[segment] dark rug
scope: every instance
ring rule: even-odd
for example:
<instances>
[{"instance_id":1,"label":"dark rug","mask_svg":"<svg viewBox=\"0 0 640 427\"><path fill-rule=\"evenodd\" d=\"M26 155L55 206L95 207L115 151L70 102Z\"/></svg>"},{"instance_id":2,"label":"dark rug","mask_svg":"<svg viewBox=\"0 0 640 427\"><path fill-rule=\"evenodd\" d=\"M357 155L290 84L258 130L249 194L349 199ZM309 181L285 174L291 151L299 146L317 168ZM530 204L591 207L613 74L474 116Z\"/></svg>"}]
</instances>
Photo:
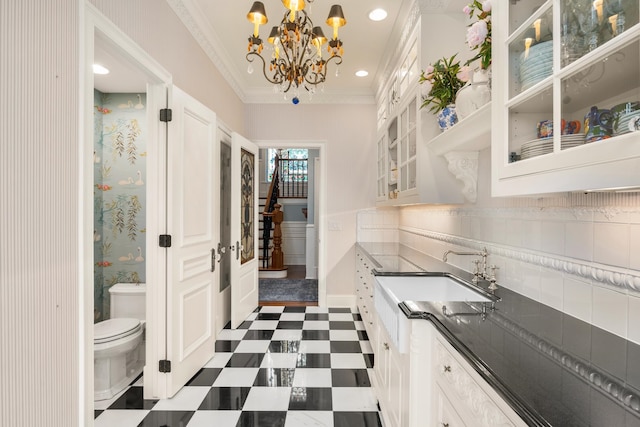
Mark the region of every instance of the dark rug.
<instances>
[{"instance_id":1,"label":"dark rug","mask_svg":"<svg viewBox=\"0 0 640 427\"><path fill-rule=\"evenodd\" d=\"M259 301L290 301L317 302L318 298L318 289L317 280L313 279L280 279L271 278L267 279L259 279Z\"/></svg>"}]
</instances>

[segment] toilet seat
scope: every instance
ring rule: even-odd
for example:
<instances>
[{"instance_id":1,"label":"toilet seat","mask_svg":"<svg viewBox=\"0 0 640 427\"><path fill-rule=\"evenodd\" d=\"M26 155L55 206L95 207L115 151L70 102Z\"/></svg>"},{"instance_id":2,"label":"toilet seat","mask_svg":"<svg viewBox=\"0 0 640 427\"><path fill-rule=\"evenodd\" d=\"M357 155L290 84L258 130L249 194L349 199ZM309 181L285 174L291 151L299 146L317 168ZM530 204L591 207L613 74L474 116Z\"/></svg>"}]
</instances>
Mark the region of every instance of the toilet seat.
<instances>
[{"instance_id":1,"label":"toilet seat","mask_svg":"<svg viewBox=\"0 0 640 427\"><path fill-rule=\"evenodd\" d=\"M120 339L136 333L140 330L142 326L139 319L129 318L113 318L115 319L110 319L94 324L94 344L101 344L106 343Z\"/></svg>"}]
</instances>

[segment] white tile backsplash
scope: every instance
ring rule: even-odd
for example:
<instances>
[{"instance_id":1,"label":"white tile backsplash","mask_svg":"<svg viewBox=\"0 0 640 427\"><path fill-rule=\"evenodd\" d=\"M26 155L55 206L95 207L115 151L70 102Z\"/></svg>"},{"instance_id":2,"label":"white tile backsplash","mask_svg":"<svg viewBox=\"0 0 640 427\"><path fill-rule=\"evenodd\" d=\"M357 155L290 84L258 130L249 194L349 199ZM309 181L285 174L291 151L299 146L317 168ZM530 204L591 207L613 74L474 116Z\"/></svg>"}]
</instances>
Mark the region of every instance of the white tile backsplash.
<instances>
[{"instance_id":1,"label":"white tile backsplash","mask_svg":"<svg viewBox=\"0 0 640 427\"><path fill-rule=\"evenodd\" d=\"M632 341L636 343L640 344L640 296L634 296L630 295L628 298L628 309L627 332L627 338Z\"/></svg>"},{"instance_id":2,"label":"white tile backsplash","mask_svg":"<svg viewBox=\"0 0 640 427\"><path fill-rule=\"evenodd\" d=\"M523 246L523 233L524 221L518 218L506 220L506 239L505 243L510 246L521 247Z\"/></svg>"},{"instance_id":3,"label":"white tile backsplash","mask_svg":"<svg viewBox=\"0 0 640 427\"><path fill-rule=\"evenodd\" d=\"M541 250L550 254L563 255L565 250L565 225L563 222L555 221L543 221L541 229L542 240L541 243Z\"/></svg>"},{"instance_id":4,"label":"white tile backsplash","mask_svg":"<svg viewBox=\"0 0 640 427\"><path fill-rule=\"evenodd\" d=\"M563 310L564 288L564 281L563 274L557 271L542 268L540 272L540 302L561 311Z\"/></svg>"},{"instance_id":5,"label":"white tile backsplash","mask_svg":"<svg viewBox=\"0 0 640 427\"><path fill-rule=\"evenodd\" d=\"M526 296L539 302L541 292L540 281L541 277L540 272L540 267L523 262L519 262L522 279L521 293Z\"/></svg>"},{"instance_id":6,"label":"white tile backsplash","mask_svg":"<svg viewBox=\"0 0 640 427\"><path fill-rule=\"evenodd\" d=\"M629 268L636 270L640 270L640 225L632 224L634 225L630 225L629 232L629 258Z\"/></svg>"},{"instance_id":7,"label":"white tile backsplash","mask_svg":"<svg viewBox=\"0 0 640 427\"><path fill-rule=\"evenodd\" d=\"M568 222L565 226L565 256L588 261L592 261L594 248L593 241L594 237L593 228L593 223L589 222Z\"/></svg>"},{"instance_id":8,"label":"white tile backsplash","mask_svg":"<svg viewBox=\"0 0 640 427\"><path fill-rule=\"evenodd\" d=\"M542 225L541 221L535 220L525 220L522 224L522 246L524 249L535 250L540 250L542 245Z\"/></svg>"},{"instance_id":9,"label":"white tile backsplash","mask_svg":"<svg viewBox=\"0 0 640 427\"><path fill-rule=\"evenodd\" d=\"M565 277L563 289L563 304L564 312L586 322L592 323L592 287L588 284L571 278Z\"/></svg>"},{"instance_id":10,"label":"white tile backsplash","mask_svg":"<svg viewBox=\"0 0 640 427\"><path fill-rule=\"evenodd\" d=\"M623 337L627 337L628 302L628 298L627 294L605 288L594 286L592 289L593 302L592 317L593 324L601 328Z\"/></svg>"},{"instance_id":11,"label":"white tile backsplash","mask_svg":"<svg viewBox=\"0 0 640 427\"><path fill-rule=\"evenodd\" d=\"M640 208L598 208L570 207L541 208L521 207L533 203L526 200L511 208L462 206L414 206L395 209L367 210L367 215L358 215L358 240L399 242L440 259L445 250L477 250L486 245L489 251L489 263L500 267L497 273L498 284L613 333L640 344L640 294L625 290L624 283L640 280ZM471 257L451 256L450 263L468 271L472 270ZM400 231L392 229L399 226Z\"/></svg>"},{"instance_id":12,"label":"white tile backsplash","mask_svg":"<svg viewBox=\"0 0 640 427\"><path fill-rule=\"evenodd\" d=\"M599 263L616 266L625 267L629 267L630 255L630 242L629 238L630 230L630 226L626 224L596 222L594 225L594 261Z\"/></svg>"}]
</instances>

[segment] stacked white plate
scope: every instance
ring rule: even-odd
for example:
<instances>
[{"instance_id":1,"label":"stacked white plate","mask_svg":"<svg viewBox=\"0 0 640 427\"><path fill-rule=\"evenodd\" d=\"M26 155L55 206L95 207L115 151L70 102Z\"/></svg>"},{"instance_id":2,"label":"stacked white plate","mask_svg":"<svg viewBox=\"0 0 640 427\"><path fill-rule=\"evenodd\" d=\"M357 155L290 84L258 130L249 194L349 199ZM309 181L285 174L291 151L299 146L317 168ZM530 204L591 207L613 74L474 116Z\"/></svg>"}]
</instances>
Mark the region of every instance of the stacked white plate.
<instances>
[{"instance_id":1,"label":"stacked white plate","mask_svg":"<svg viewBox=\"0 0 640 427\"><path fill-rule=\"evenodd\" d=\"M552 73L553 62L552 41L547 41L536 44L529 48L528 54L526 51L520 54L520 75L521 89L526 90L547 77Z\"/></svg>"},{"instance_id":2,"label":"stacked white plate","mask_svg":"<svg viewBox=\"0 0 640 427\"><path fill-rule=\"evenodd\" d=\"M521 148L521 158L522 160L550 153L553 151L553 138L540 138L524 143ZM580 133L581 134L562 135L561 140L561 149L563 150L579 146L584 144L584 134Z\"/></svg>"},{"instance_id":3,"label":"stacked white plate","mask_svg":"<svg viewBox=\"0 0 640 427\"><path fill-rule=\"evenodd\" d=\"M629 113L622 113L618 118L615 125L613 135L615 136L624 134L639 130L640 130L640 110L636 110Z\"/></svg>"}]
</instances>

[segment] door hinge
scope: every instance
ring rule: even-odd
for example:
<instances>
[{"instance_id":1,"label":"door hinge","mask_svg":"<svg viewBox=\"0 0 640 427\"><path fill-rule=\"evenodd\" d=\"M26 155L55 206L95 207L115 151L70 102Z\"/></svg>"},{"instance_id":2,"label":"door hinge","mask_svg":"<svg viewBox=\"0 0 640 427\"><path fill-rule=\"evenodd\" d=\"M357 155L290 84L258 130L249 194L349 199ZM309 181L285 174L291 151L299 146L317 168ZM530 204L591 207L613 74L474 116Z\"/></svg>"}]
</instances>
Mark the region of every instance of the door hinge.
<instances>
[{"instance_id":1,"label":"door hinge","mask_svg":"<svg viewBox=\"0 0 640 427\"><path fill-rule=\"evenodd\" d=\"M172 110L168 108L163 108L165 109L160 109L160 121L165 122L170 122L172 119Z\"/></svg>"},{"instance_id":2,"label":"door hinge","mask_svg":"<svg viewBox=\"0 0 640 427\"><path fill-rule=\"evenodd\" d=\"M165 248L171 247L171 235L165 234L163 234L159 236L159 246Z\"/></svg>"},{"instance_id":3,"label":"door hinge","mask_svg":"<svg viewBox=\"0 0 640 427\"><path fill-rule=\"evenodd\" d=\"M164 373L170 373L171 371L171 361L169 360L159 360L159 372Z\"/></svg>"}]
</instances>

